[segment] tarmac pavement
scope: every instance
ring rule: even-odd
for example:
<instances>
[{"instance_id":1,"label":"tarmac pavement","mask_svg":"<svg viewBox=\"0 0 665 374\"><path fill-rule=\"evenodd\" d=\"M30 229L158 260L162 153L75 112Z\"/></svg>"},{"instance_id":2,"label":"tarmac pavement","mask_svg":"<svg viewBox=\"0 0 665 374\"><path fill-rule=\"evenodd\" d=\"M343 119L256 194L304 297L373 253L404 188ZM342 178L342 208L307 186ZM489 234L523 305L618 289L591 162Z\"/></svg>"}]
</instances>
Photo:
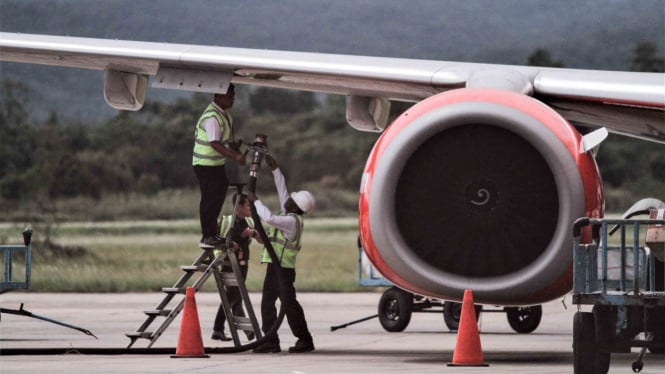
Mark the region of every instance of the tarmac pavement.
<instances>
[{"instance_id":1,"label":"tarmac pavement","mask_svg":"<svg viewBox=\"0 0 665 374\"><path fill-rule=\"evenodd\" d=\"M479 321L480 335L484 360L488 367L451 367L446 365L452 360L457 334L448 330L443 321L442 313L414 313L408 327L401 333L385 332L376 318L333 331L330 328L376 314L380 293L299 293L298 297L304 309L316 348L314 352L290 355L287 350L295 341L285 320L280 329L282 354L255 354L250 351L230 354L211 353L209 358L171 358L171 353L147 354L90 354L78 352L96 348L110 351L126 348L130 341L124 334L135 331L145 318L143 311L152 309L164 298L162 293L128 293L88 294L11 292L0 295L1 308L18 309L23 302L24 309L35 314L90 330L98 339L75 330L36 319L3 313L0 328L0 372L5 373L219 373L444 373L573 373L572 322L577 307L566 296L567 310L560 300L543 305L543 319L538 329L529 334L518 334L512 331L503 313L483 313ZM214 292L196 293L196 304L205 348L230 347L233 343L210 340L212 325L220 297ZM156 350L176 349L182 313L152 347ZM612 354L610 373L629 373L639 350L635 349L629 354ZM665 359L663 355L647 354L642 373L665 373ZM57 348L58 354L34 354L30 350ZM251 293L251 297L255 310L259 315L260 294ZM144 339L136 342L132 348L146 348L148 341ZM6 354L25 347L27 354Z\"/></svg>"}]
</instances>

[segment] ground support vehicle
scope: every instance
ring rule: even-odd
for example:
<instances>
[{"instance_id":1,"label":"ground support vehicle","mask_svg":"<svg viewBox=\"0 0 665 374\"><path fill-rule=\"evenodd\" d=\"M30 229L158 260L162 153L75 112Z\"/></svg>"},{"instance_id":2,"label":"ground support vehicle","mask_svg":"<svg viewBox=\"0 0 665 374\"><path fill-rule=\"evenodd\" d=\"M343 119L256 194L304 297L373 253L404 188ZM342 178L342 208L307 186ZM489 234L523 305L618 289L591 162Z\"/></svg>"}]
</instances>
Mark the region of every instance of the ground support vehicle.
<instances>
[{"instance_id":1,"label":"ground support vehicle","mask_svg":"<svg viewBox=\"0 0 665 374\"><path fill-rule=\"evenodd\" d=\"M404 330L408 325L411 319L412 313L442 313L444 321L449 330L454 331L458 329L462 303L449 301L444 301L413 294L396 287L382 276L371 264L364 253L360 240L358 238L359 262L359 285L374 287L388 287L380 299L378 307L378 317L383 328L390 332L399 332ZM497 309L485 308L481 305L475 305L476 319L480 318L481 313L505 313L512 329L519 333L530 333L538 327L542 317L542 305L495 308Z\"/></svg>"},{"instance_id":2,"label":"ground support vehicle","mask_svg":"<svg viewBox=\"0 0 665 374\"><path fill-rule=\"evenodd\" d=\"M665 345L665 301L662 247L655 248L659 244L641 245L640 240L645 230L664 228L665 220L603 219L579 218L574 225L573 267L574 277L573 302L579 306L574 318L573 327L574 373L608 373L612 353L629 353L632 347L641 348L638 356L631 366L634 372L641 372L647 348L651 353L663 353ZM591 243L582 244L581 239L585 232L591 234ZM582 305L592 305L592 311L582 311ZM618 238L609 235L619 230Z\"/></svg>"}]
</instances>

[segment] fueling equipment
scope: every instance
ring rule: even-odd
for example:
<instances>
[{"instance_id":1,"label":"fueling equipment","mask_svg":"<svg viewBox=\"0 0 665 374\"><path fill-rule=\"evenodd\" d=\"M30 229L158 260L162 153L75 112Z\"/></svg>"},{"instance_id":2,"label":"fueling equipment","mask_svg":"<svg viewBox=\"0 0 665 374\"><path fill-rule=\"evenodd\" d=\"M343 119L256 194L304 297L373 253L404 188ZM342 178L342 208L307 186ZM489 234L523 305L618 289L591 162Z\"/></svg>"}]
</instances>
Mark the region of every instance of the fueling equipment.
<instances>
[{"instance_id":1,"label":"fueling equipment","mask_svg":"<svg viewBox=\"0 0 665 374\"><path fill-rule=\"evenodd\" d=\"M255 192L256 187L256 183L261 163L264 157L268 155L267 140L267 136L264 134L256 134L255 140L248 146L247 152L251 152L252 159L250 164L250 168L248 190L251 192Z\"/></svg>"}]
</instances>

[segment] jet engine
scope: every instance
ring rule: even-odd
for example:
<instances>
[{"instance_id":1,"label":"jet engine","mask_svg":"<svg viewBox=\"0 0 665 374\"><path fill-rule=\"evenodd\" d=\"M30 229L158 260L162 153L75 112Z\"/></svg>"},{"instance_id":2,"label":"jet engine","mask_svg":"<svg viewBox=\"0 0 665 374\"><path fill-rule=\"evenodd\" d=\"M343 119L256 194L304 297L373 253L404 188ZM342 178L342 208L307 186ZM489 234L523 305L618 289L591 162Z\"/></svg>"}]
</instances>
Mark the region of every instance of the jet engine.
<instances>
[{"instance_id":1,"label":"jet engine","mask_svg":"<svg viewBox=\"0 0 665 374\"><path fill-rule=\"evenodd\" d=\"M572 288L572 223L581 216L602 217L604 208L601 181L594 157L581 146L582 137L575 128L551 108L532 97L503 90L463 88L435 95L418 103L399 116L385 131L373 148L364 170L359 203L359 223L361 240L367 255L376 268L391 282L407 291L434 298L461 301L465 289L473 290L475 302L498 305L534 305L562 296Z\"/></svg>"}]
</instances>

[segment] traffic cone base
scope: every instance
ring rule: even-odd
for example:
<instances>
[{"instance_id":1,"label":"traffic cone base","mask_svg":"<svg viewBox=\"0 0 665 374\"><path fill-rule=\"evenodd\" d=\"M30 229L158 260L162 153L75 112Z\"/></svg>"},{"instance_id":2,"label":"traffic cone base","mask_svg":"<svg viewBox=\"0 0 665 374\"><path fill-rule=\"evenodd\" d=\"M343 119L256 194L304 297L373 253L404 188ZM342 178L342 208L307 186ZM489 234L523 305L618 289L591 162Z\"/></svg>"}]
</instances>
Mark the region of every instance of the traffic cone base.
<instances>
[{"instance_id":1,"label":"traffic cone base","mask_svg":"<svg viewBox=\"0 0 665 374\"><path fill-rule=\"evenodd\" d=\"M186 292L184 308L179 334L178 342L175 355L171 355L172 358L207 358L210 356L205 354L196 304L195 300L194 289L191 287L187 287Z\"/></svg>"},{"instance_id":2,"label":"traffic cone base","mask_svg":"<svg viewBox=\"0 0 665 374\"><path fill-rule=\"evenodd\" d=\"M472 290L465 290L464 294L456 344L453 355L453 360L447 366L490 366L483 362L483 355L481 346L479 333L476 320Z\"/></svg>"}]
</instances>

